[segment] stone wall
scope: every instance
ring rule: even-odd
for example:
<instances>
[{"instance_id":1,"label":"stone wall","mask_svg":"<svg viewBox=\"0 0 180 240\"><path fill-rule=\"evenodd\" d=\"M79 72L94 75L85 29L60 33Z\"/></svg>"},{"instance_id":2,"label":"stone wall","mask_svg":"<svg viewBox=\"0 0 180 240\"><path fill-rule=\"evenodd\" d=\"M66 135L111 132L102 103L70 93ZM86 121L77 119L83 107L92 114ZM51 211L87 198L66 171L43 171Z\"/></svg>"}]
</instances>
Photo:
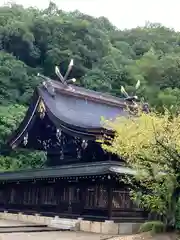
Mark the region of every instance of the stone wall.
<instances>
[{"instance_id":1,"label":"stone wall","mask_svg":"<svg viewBox=\"0 0 180 240\"><path fill-rule=\"evenodd\" d=\"M34 215L27 215L20 213L14 214L6 211L0 213L0 217L1 219L10 220L14 220L29 223L45 225L56 228L61 229L66 229L74 231L80 231L98 233L105 234L120 235L136 233L138 231L140 224L138 223L114 223L114 221L103 221L105 222L90 221L84 220L80 218L78 219L71 219L59 218L58 216L52 217L47 217L36 214Z\"/></svg>"}]
</instances>

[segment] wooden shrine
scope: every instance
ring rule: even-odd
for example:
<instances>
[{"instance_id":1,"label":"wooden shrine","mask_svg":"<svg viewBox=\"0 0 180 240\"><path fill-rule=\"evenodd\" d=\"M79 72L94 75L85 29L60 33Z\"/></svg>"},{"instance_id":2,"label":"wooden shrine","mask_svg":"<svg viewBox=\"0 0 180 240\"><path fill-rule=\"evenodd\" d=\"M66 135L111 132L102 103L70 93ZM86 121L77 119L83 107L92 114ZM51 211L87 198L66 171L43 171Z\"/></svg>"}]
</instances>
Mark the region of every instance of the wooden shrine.
<instances>
[{"instance_id":1,"label":"wooden shrine","mask_svg":"<svg viewBox=\"0 0 180 240\"><path fill-rule=\"evenodd\" d=\"M47 152L47 160L45 168L0 173L0 209L14 212L37 213L49 216L51 215L63 217L76 218L80 217L85 219L100 220L110 219L118 221L140 221L148 216L132 202L129 196L129 189L121 180L124 174L134 175L134 171L126 167L121 159L116 156L104 151L96 140L100 138L105 134L112 134L111 130L103 127L101 120L102 116L106 119L113 119L119 116L128 116L127 106L134 108L137 106L133 99L122 99L68 84L56 68L56 72L62 81L55 81L40 75L44 82L35 89L31 103L24 119L17 130L13 134L8 141L8 146L12 149L17 148L25 148L33 150L39 150Z\"/></svg>"}]
</instances>

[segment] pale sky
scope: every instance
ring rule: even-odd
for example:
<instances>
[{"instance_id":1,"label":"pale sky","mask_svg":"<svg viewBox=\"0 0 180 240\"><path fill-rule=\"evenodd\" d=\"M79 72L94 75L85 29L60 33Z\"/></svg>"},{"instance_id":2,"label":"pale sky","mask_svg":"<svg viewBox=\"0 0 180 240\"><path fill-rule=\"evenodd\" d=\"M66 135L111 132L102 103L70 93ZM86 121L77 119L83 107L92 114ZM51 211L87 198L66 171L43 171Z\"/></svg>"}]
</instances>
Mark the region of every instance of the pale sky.
<instances>
[{"instance_id":1,"label":"pale sky","mask_svg":"<svg viewBox=\"0 0 180 240\"><path fill-rule=\"evenodd\" d=\"M121 29L128 28L132 28L138 26L143 26L148 21L155 23L160 23L166 26L174 29L180 31L180 0L54 0L55 3L62 9L66 11L73 11L77 9L82 12L96 17L103 16L107 17L114 25ZM25 6L35 6L41 8L45 8L49 5L49 0L16 0L12 2L20 3ZM0 4L6 3L6 0L0 0Z\"/></svg>"}]
</instances>

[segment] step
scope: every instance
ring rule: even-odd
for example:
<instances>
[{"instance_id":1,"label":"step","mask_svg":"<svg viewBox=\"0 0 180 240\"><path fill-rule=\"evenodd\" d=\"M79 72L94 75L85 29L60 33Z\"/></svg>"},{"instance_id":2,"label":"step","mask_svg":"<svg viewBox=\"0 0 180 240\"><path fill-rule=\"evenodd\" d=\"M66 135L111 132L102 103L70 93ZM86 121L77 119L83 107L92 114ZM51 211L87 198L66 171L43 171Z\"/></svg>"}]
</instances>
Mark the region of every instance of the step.
<instances>
[{"instance_id":1,"label":"step","mask_svg":"<svg viewBox=\"0 0 180 240\"><path fill-rule=\"evenodd\" d=\"M79 224L80 220L76 219L70 219L55 217L53 220L52 219L50 224L49 227L52 227L57 229L66 230L79 230Z\"/></svg>"},{"instance_id":2,"label":"step","mask_svg":"<svg viewBox=\"0 0 180 240\"><path fill-rule=\"evenodd\" d=\"M16 228L17 227L7 228L2 228L0 229L0 233L24 233L29 232L27 233L34 232L49 232L60 231L60 229L53 228L49 227L29 227L27 228L22 226L20 229L20 227Z\"/></svg>"}]
</instances>

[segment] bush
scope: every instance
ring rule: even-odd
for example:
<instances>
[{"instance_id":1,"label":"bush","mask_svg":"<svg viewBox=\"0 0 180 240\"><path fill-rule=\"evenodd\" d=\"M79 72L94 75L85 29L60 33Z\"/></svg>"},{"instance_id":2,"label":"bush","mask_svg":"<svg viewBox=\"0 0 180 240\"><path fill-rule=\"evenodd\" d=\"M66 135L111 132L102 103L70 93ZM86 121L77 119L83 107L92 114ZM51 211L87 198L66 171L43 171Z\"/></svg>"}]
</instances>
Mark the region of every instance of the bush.
<instances>
[{"instance_id":1,"label":"bush","mask_svg":"<svg viewBox=\"0 0 180 240\"><path fill-rule=\"evenodd\" d=\"M178 230L180 230L180 200L179 198L177 203L176 210L175 223L175 228Z\"/></svg>"},{"instance_id":2,"label":"bush","mask_svg":"<svg viewBox=\"0 0 180 240\"><path fill-rule=\"evenodd\" d=\"M159 221L152 221L150 222L146 222L142 224L139 230L140 233L144 232L159 233L165 232L165 226L163 222Z\"/></svg>"}]
</instances>

